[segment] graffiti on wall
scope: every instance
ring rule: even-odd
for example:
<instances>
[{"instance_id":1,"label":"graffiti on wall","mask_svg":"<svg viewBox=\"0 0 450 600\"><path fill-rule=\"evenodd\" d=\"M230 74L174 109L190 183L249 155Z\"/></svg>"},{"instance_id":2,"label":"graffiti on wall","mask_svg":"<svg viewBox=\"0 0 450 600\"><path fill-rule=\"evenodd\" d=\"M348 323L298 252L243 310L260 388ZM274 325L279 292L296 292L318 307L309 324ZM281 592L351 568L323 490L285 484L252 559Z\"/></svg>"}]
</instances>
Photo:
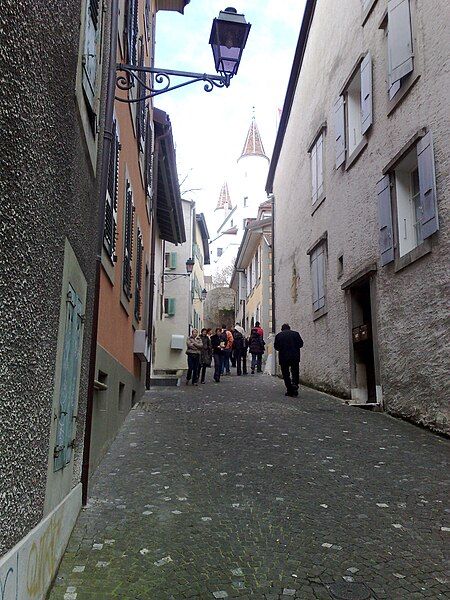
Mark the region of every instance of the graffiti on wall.
<instances>
[{"instance_id":1,"label":"graffiti on wall","mask_svg":"<svg viewBox=\"0 0 450 600\"><path fill-rule=\"evenodd\" d=\"M42 598L45 593L57 570L63 544L61 535L63 515L62 509L50 519L46 526L21 547L5 564L0 566L0 600L18 600Z\"/></svg>"}]
</instances>

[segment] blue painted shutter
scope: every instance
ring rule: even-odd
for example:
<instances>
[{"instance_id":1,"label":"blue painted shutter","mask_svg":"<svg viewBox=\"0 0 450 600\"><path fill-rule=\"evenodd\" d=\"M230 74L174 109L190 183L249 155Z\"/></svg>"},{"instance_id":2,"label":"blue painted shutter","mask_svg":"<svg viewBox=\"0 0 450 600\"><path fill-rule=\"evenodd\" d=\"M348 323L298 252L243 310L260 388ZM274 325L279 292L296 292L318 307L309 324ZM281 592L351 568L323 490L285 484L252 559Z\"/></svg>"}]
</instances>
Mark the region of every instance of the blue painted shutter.
<instances>
[{"instance_id":1,"label":"blue painted shutter","mask_svg":"<svg viewBox=\"0 0 450 600\"><path fill-rule=\"evenodd\" d=\"M94 109L94 101L96 88L97 66L97 54L98 34L99 0L90 0L86 7L84 38L84 44L82 62L82 84L85 95L92 109Z\"/></svg>"},{"instance_id":2,"label":"blue painted shutter","mask_svg":"<svg viewBox=\"0 0 450 600\"><path fill-rule=\"evenodd\" d=\"M398 89L398 82L405 76L413 71L413 58L412 35L410 0L388 0L388 42L389 64L389 86ZM394 93L390 93L390 97L393 97Z\"/></svg>"},{"instance_id":3,"label":"blue painted shutter","mask_svg":"<svg viewBox=\"0 0 450 600\"><path fill-rule=\"evenodd\" d=\"M390 182L390 176L387 175L377 183L378 208L379 224L379 248L382 266L386 265L394 260L394 251L393 232L391 199Z\"/></svg>"},{"instance_id":4,"label":"blue painted shutter","mask_svg":"<svg viewBox=\"0 0 450 600\"><path fill-rule=\"evenodd\" d=\"M66 306L66 318L60 388L59 399L59 409L56 442L54 453L54 471L59 470L71 461L74 436L74 413L77 403L79 367L81 355L81 348L83 305L81 300L73 288L69 285Z\"/></svg>"},{"instance_id":5,"label":"blue painted shutter","mask_svg":"<svg viewBox=\"0 0 450 600\"><path fill-rule=\"evenodd\" d=\"M361 130L362 134L365 134L372 124L373 120L373 115L372 74L372 62L371 55L369 52L362 61L360 70L361 78Z\"/></svg>"},{"instance_id":6,"label":"blue painted shutter","mask_svg":"<svg viewBox=\"0 0 450 600\"><path fill-rule=\"evenodd\" d=\"M421 227L422 235L425 240L439 229L437 202L435 170L433 147L431 132L428 132L419 142L417 146L418 167L419 173L420 203L422 208Z\"/></svg>"},{"instance_id":7,"label":"blue painted shutter","mask_svg":"<svg viewBox=\"0 0 450 600\"><path fill-rule=\"evenodd\" d=\"M346 146L345 133L345 108L344 98L340 96L334 105L334 120L335 142L335 165L338 169L345 161Z\"/></svg>"},{"instance_id":8,"label":"blue painted shutter","mask_svg":"<svg viewBox=\"0 0 450 600\"><path fill-rule=\"evenodd\" d=\"M175 252L171 252L170 255L170 269L176 269L177 267L177 253Z\"/></svg>"}]
</instances>

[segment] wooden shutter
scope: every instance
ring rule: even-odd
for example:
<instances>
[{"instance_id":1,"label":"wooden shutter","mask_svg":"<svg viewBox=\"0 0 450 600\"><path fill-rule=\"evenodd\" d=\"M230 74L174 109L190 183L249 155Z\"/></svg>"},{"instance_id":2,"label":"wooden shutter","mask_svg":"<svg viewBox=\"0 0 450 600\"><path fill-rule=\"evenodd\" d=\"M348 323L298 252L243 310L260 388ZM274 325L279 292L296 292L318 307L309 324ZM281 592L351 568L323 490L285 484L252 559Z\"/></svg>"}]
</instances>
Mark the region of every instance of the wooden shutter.
<instances>
[{"instance_id":1,"label":"wooden shutter","mask_svg":"<svg viewBox=\"0 0 450 600\"><path fill-rule=\"evenodd\" d=\"M135 318L138 322L141 318L142 282L143 254L142 235L138 228L137 235L136 267L135 284L134 313Z\"/></svg>"},{"instance_id":2,"label":"wooden shutter","mask_svg":"<svg viewBox=\"0 0 450 600\"><path fill-rule=\"evenodd\" d=\"M312 204L314 204L318 198L317 189L317 146L315 143L311 151L311 182L312 200Z\"/></svg>"},{"instance_id":3,"label":"wooden shutter","mask_svg":"<svg viewBox=\"0 0 450 600\"><path fill-rule=\"evenodd\" d=\"M176 303L176 299L174 298L168 298L166 299L165 300L165 311L168 316L173 316L175 315Z\"/></svg>"},{"instance_id":4,"label":"wooden shutter","mask_svg":"<svg viewBox=\"0 0 450 600\"><path fill-rule=\"evenodd\" d=\"M435 169L433 147L431 131L429 132L417 143L417 152L419 176L420 202L422 208L421 227L422 235L425 240L439 229Z\"/></svg>"},{"instance_id":5,"label":"wooden shutter","mask_svg":"<svg viewBox=\"0 0 450 600\"><path fill-rule=\"evenodd\" d=\"M389 72L389 83L390 87L397 83L405 76L413 71L412 27L411 22L410 0L388 0L388 32Z\"/></svg>"},{"instance_id":6,"label":"wooden shutter","mask_svg":"<svg viewBox=\"0 0 450 600\"><path fill-rule=\"evenodd\" d=\"M108 172L108 179L105 212L104 236L103 240L104 246L112 260L114 258L116 243L117 215L118 172L119 166L119 158L120 146L118 137L116 120L113 120L112 136Z\"/></svg>"},{"instance_id":7,"label":"wooden shutter","mask_svg":"<svg viewBox=\"0 0 450 600\"><path fill-rule=\"evenodd\" d=\"M335 141L335 165L338 169L345 161L346 148L345 131L345 105L343 96L340 96L334 105L334 119Z\"/></svg>"},{"instance_id":8,"label":"wooden shutter","mask_svg":"<svg viewBox=\"0 0 450 600\"><path fill-rule=\"evenodd\" d=\"M131 288L132 272L131 268L132 256L133 232L133 210L134 212L132 191L129 182L127 183L125 198L125 218L124 241L123 268L123 289L126 296L129 300L131 297Z\"/></svg>"},{"instance_id":9,"label":"wooden shutter","mask_svg":"<svg viewBox=\"0 0 450 600\"><path fill-rule=\"evenodd\" d=\"M372 74L372 62L371 55L369 52L363 60L360 67L361 81L361 133L365 134L372 124L373 120L373 94L372 89L373 85Z\"/></svg>"},{"instance_id":10,"label":"wooden shutter","mask_svg":"<svg viewBox=\"0 0 450 600\"><path fill-rule=\"evenodd\" d=\"M71 461L74 439L74 415L77 403L79 383L79 376L81 353L82 324L83 318L83 303L73 288L69 285L66 302L66 317L59 397L59 409L56 439L56 445L54 449L54 471L60 470Z\"/></svg>"},{"instance_id":11,"label":"wooden shutter","mask_svg":"<svg viewBox=\"0 0 450 600\"><path fill-rule=\"evenodd\" d=\"M390 183L390 176L387 175L377 183L378 208L379 224L379 248L382 267L394 260L394 247L393 234L392 209Z\"/></svg>"},{"instance_id":12,"label":"wooden shutter","mask_svg":"<svg viewBox=\"0 0 450 600\"><path fill-rule=\"evenodd\" d=\"M146 104L145 100L141 100L137 102L136 113L136 136L138 143L138 147L139 151L144 152L145 148L144 142L145 138L145 126ZM139 40L138 63L140 67L144 66L144 48L143 37L141 36ZM138 81L137 86L137 98L145 97L146 91L145 85ZM138 74L139 79L143 81L146 85L147 79L147 74L142 72Z\"/></svg>"},{"instance_id":13,"label":"wooden shutter","mask_svg":"<svg viewBox=\"0 0 450 600\"><path fill-rule=\"evenodd\" d=\"M126 5L125 30L126 56L128 64L136 65L137 51L138 25L138 0L127 0Z\"/></svg>"},{"instance_id":14,"label":"wooden shutter","mask_svg":"<svg viewBox=\"0 0 450 600\"><path fill-rule=\"evenodd\" d=\"M94 110L94 102L96 89L97 67L97 63L98 59L97 55L99 14L99 0L90 0L86 7L84 35L84 44L82 62L82 84L85 96L92 110Z\"/></svg>"},{"instance_id":15,"label":"wooden shutter","mask_svg":"<svg viewBox=\"0 0 450 600\"><path fill-rule=\"evenodd\" d=\"M317 151L316 155L317 177L317 200L323 193L323 132L319 137L316 144Z\"/></svg>"},{"instance_id":16,"label":"wooden shutter","mask_svg":"<svg viewBox=\"0 0 450 600\"><path fill-rule=\"evenodd\" d=\"M317 275L318 283L318 309L325 307L325 245L321 244L318 249L317 256L317 267L318 277Z\"/></svg>"}]
</instances>

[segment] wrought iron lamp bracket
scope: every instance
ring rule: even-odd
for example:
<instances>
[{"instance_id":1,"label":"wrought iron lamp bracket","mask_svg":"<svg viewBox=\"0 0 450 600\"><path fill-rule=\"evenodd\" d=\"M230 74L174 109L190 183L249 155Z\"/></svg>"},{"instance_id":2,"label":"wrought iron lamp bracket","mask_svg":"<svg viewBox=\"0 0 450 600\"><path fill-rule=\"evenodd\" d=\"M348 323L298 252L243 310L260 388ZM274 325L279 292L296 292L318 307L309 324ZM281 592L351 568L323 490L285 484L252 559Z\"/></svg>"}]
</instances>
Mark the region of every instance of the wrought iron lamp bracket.
<instances>
[{"instance_id":1,"label":"wrought iron lamp bracket","mask_svg":"<svg viewBox=\"0 0 450 600\"><path fill-rule=\"evenodd\" d=\"M117 96L114 98L120 102L131 103L137 103L164 93L201 81L205 82L204 89L206 92L210 92L216 87L218 88L229 87L232 75L226 74L215 75L165 69L161 69L153 67L129 65L130 64L118 64L117 68L116 87L123 91L128 91L139 86L140 90L145 90L144 95L136 98L131 97L125 98ZM187 79L180 83L172 83L171 77L177 77ZM154 75L148 83L147 73ZM158 83L161 87L157 89L153 86Z\"/></svg>"},{"instance_id":2,"label":"wrought iron lamp bracket","mask_svg":"<svg viewBox=\"0 0 450 600\"><path fill-rule=\"evenodd\" d=\"M164 280L164 278L168 278L167 281L170 282L175 280L179 278L186 277L190 277L191 273L163 273L162 275Z\"/></svg>"}]
</instances>

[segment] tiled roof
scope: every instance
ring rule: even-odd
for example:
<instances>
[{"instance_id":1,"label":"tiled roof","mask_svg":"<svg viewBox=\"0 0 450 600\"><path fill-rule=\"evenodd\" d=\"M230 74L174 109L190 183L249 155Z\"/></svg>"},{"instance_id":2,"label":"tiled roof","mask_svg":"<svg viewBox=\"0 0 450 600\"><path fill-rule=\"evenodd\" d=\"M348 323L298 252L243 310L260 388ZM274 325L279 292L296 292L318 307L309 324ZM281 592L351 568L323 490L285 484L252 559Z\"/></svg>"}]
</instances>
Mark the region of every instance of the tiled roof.
<instances>
[{"instance_id":1,"label":"tiled roof","mask_svg":"<svg viewBox=\"0 0 450 600\"><path fill-rule=\"evenodd\" d=\"M255 117L253 117L247 135L243 150L240 158L247 156L260 156L265 158L269 160L265 152L257 124L256 125Z\"/></svg>"},{"instance_id":2,"label":"tiled roof","mask_svg":"<svg viewBox=\"0 0 450 600\"><path fill-rule=\"evenodd\" d=\"M223 209L225 208L229 210L233 209L232 208L232 205L228 187L227 183L225 182L222 187L220 193L220 194L217 205L215 210Z\"/></svg>"}]
</instances>

